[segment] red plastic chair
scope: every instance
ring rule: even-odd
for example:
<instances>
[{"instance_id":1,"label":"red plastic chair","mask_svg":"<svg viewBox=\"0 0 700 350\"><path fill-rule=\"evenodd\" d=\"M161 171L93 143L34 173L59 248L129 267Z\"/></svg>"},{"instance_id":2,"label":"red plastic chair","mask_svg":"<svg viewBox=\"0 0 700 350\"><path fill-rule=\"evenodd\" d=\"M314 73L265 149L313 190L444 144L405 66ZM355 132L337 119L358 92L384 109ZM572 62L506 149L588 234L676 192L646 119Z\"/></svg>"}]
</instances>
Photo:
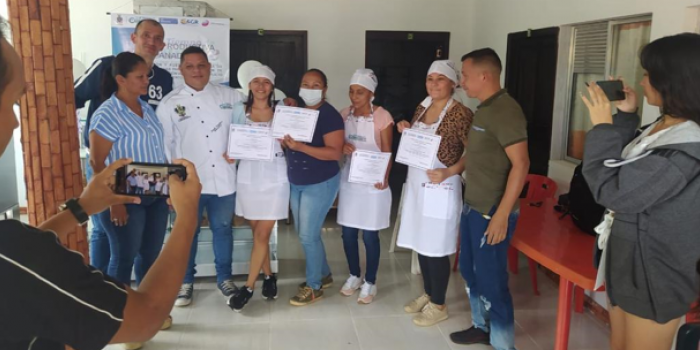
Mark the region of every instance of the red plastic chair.
<instances>
[{"instance_id":1,"label":"red plastic chair","mask_svg":"<svg viewBox=\"0 0 700 350\"><path fill-rule=\"evenodd\" d=\"M525 198L533 202L541 201L547 198L553 198L557 189L557 184L551 179L545 176L531 174L527 174L526 181L527 193ZM517 274L519 266L518 261L518 251L511 246L509 249L508 256L510 270L513 274ZM528 259L531 279L533 286L534 295L540 295L537 284L537 264L533 259ZM581 306L583 300L581 298Z\"/></svg>"}]
</instances>

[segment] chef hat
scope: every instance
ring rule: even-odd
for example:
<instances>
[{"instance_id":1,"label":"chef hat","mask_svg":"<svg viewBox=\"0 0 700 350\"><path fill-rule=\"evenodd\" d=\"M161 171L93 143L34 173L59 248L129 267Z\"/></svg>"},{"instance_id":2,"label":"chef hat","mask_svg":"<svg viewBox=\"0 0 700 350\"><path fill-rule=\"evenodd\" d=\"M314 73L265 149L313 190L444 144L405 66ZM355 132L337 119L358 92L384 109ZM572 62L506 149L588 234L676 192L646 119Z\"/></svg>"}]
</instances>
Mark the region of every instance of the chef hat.
<instances>
[{"instance_id":1,"label":"chef hat","mask_svg":"<svg viewBox=\"0 0 700 350\"><path fill-rule=\"evenodd\" d=\"M360 85L374 93L378 84L378 80L374 72L370 69L357 69L351 78L350 85Z\"/></svg>"},{"instance_id":2,"label":"chef hat","mask_svg":"<svg viewBox=\"0 0 700 350\"><path fill-rule=\"evenodd\" d=\"M261 77L264 78L269 79L273 86L275 83L275 79L276 75L275 74L268 66L262 65L257 67L252 68L249 75L249 79L248 83L251 84L250 83L253 79Z\"/></svg>"},{"instance_id":3,"label":"chef hat","mask_svg":"<svg viewBox=\"0 0 700 350\"><path fill-rule=\"evenodd\" d=\"M435 73L441 74L452 80L455 84L459 84L459 80L457 75L457 71L453 62L448 60L438 60L433 62L429 70L427 75Z\"/></svg>"}]
</instances>

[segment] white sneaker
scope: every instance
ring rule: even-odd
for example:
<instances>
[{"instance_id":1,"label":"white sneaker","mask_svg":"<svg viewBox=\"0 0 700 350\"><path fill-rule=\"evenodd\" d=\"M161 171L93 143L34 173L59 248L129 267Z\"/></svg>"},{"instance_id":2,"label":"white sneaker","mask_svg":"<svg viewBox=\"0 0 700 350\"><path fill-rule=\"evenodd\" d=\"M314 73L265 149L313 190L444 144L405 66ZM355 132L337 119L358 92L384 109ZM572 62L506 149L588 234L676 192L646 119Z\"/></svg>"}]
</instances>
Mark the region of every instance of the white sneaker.
<instances>
[{"instance_id":1,"label":"white sneaker","mask_svg":"<svg viewBox=\"0 0 700 350\"><path fill-rule=\"evenodd\" d=\"M362 283L362 279L353 275L350 275L341 289L340 293L345 296L349 296L353 295L355 291L361 287Z\"/></svg>"},{"instance_id":2,"label":"white sneaker","mask_svg":"<svg viewBox=\"0 0 700 350\"><path fill-rule=\"evenodd\" d=\"M192 284L187 283L182 285L179 292L176 300L174 305L182 307L182 306L186 306L190 305L192 301L193 291L193 284Z\"/></svg>"},{"instance_id":3,"label":"white sneaker","mask_svg":"<svg viewBox=\"0 0 700 350\"><path fill-rule=\"evenodd\" d=\"M372 302L374 297L377 293L377 289L376 285L365 281L361 288L361 290L360 294L358 298L358 304L368 304Z\"/></svg>"}]
</instances>

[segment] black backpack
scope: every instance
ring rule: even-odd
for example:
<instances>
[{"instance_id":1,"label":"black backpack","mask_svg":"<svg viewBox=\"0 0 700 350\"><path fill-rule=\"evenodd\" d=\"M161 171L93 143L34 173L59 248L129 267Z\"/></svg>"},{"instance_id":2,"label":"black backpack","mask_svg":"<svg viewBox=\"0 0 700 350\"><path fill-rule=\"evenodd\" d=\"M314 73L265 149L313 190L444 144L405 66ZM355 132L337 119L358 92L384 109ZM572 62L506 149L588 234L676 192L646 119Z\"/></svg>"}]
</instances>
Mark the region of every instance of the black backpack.
<instances>
[{"instance_id":1,"label":"black backpack","mask_svg":"<svg viewBox=\"0 0 700 350\"><path fill-rule=\"evenodd\" d=\"M594 236L596 235L595 228L601 221L604 214L605 208L596 202L582 173L582 163L575 168L570 184L570 189L568 194L564 194L559 197L559 210L565 214L571 215L574 224L583 231Z\"/></svg>"}]
</instances>

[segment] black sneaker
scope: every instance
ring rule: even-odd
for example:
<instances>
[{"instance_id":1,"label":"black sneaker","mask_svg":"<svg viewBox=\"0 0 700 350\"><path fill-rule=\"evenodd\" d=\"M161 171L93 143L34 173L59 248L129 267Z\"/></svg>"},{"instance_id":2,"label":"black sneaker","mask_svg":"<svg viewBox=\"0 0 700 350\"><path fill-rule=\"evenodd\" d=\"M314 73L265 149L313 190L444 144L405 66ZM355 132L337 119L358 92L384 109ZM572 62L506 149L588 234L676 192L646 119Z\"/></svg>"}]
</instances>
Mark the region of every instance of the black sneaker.
<instances>
[{"instance_id":1,"label":"black sneaker","mask_svg":"<svg viewBox=\"0 0 700 350\"><path fill-rule=\"evenodd\" d=\"M263 281L262 292L262 296L266 299L270 300L277 299L278 295L277 282L276 274L269 276L265 276Z\"/></svg>"},{"instance_id":2,"label":"black sneaker","mask_svg":"<svg viewBox=\"0 0 700 350\"><path fill-rule=\"evenodd\" d=\"M476 327L472 327L466 330L452 333L450 336L451 341L457 344L463 345L476 344L481 344L490 345L490 333L484 331Z\"/></svg>"},{"instance_id":3,"label":"black sneaker","mask_svg":"<svg viewBox=\"0 0 700 350\"><path fill-rule=\"evenodd\" d=\"M246 285L244 287L240 289L229 299L227 303L232 310L236 312L241 312L246 305L252 297L255 291L249 289Z\"/></svg>"},{"instance_id":4,"label":"black sneaker","mask_svg":"<svg viewBox=\"0 0 700 350\"><path fill-rule=\"evenodd\" d=\"M229 297L235 293L238 289L238 287L237 287L232 279L228 279L221 282L218 286L218 288L222 293L225 297Z\"/></svg>"}]
</instances>

